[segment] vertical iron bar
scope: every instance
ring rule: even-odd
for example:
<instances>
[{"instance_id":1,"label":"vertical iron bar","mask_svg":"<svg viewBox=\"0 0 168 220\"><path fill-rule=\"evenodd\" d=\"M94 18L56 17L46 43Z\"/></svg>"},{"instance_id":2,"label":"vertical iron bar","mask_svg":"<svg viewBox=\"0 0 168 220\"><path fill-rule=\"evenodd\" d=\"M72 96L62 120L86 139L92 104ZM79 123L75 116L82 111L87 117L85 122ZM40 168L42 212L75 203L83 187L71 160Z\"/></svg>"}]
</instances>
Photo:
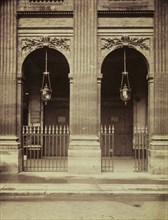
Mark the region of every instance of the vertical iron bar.
<instances>
[{"instance_id":1,"label":"vertical iron bar","mask_svg":"<svg viewBox=\"0 0 168 220\"><path fill-rule=\"evenodd\" d=\"M145 170L145 128L142 128L142 141L143 139L142 148L142 168L144 172Z\"/></svg>"},{"instance_id":2,"label":"vertical iron bar","mask_svg":"<svg viewBox=\"0 0 168 220\"><path fill-rule=\"evenodd\" d=\"M40 137L40 141L41 149L40 155L41 153L40 160L40 172L42 170L42 166L43 156L44 147L43 138L44 130L42 125L40 128L40 135L39 133Z\"/></svg>"},{"instance_id":3,"label":"vertical iron bar","mask_svg":"<svg viewBox=\"0 0 168 220\"><path fill-rule=\"evenodd\" d=\"M68 149L70 137L69 136L69 126L67 126L67 137L66 150L66 172L68 168Z\"/></svg>"},{"instance_id":4,"label":"vertical iron bar","mask_svg":"<svg viewBox=\"0 0 168 220\"><path fill-rule=\"evenodd\" d=\"M142 171L142 129L140 128L139 134L140 138L140 142L139 147L140 150L139 155L139 161L140 165L139 170Z\"/></svg>"},{"instance_id":5,"label":"vertical iron bar","mask_svg":"<svg viewBox=\"0 0 168 220\"><path fill-rule=\"evenodd\" d=\"M59 137L58 126L56 126L56 146L55 144L56 148L55 151L56 149L56 169L57 171L58 163L58 157L59 143Z\"/></svg>"},{"instance_id":6,"label":"vertical iron bar","mask_svg":"<svg viewBox=\"0 0 168 220\"><path fill-rule=\"evenodd\" d=\"M103 158L102 160L103 156L102 152L103 144L103 140L102 142L103 138L103 129L101 124L100 131L100 139L101 153L101 171L103 171Z\"/></svg>"},{"instance_id":7,"label":"vertical iron bar","mask_svg":"<svg viewBox=\"0 0 168 220\"><path fill-rule=\"evenodd\" d=\"M140 169L140 128L138 128L138 172Z\"/></svg>"},{"instance_id":8,"label":"vertical iron bar","mask_svg":"<svg viewBox=\"0 0 168 220\"><path fill-rule=\"evenodd\" d=\"M53 148L54 150L54 126L53 124L51 131L52 138L51 143L51 162L52 160L51 166L52 171L53 169L54 155Z\"/></svg>"},{"instance_id":9,"label":"vertical iron bar","mask_svg":"<svg viewBox=\"0 0 168 220\"><path fill-rule=\"evenodd\" d=\"M37 128L37 144L38 148L37 153L37 170L39 170L39 157L40 149L39 136L39 125Z\"/></svg>"},{"instance_id":10,"label":"vertical iron bar","mask_svg":"<svg viewBox=\"0 0 168 220\"><path fill-rule=\"evenodd\" d=\"M141 128L139 128L139 171L143 170L142 169L142 162L141 164L142 160L141 158L142 146L142 135Z\"/></svg>"},{"instance_id":11,"label":"vertical iron bar","mask_svg":"<svg viewBox=\"0 0 168 220\"><path fill-rule=\"evenodd\" d=\"M22 134L23 138L22 139L23 143L22 141L23 145L23 171L25 171L25 167L27 166L27 150L26 135L26 126L23 126L22 130Z\"/></svg>"},{"instance_id":12,"label":"vertical iron bar","mask_svg":"<svg viewBox=\"0 0 168 220\"><path fill-rule=\"evenodd\" d=\"M23 126L22 130L22 134L23 138L22 139L23 143L22 141L23 145L23 171L25 171L25 169L27 161L27 152L25 151L27 151L26 147L27 149L26 137L26 133L25 135L26 131L26 126Z\"/></svg>"},{"instance_id":13,"label":"vertical iron bar","mask_svg":"<svg viewBox=\"0 0 168 220\"><path fill-rule=\"evenodd\" d=\"M29 171L31 164L31 159L30 161L31 157L31 153L29 149L31 142L31 132L30 134L31 127L29 126L27 126L27 133L28 143L27 147L28 157L29 158L27 162L27 167Z\"/></svg>"},{"instance_id":14,"label":"vertical iron bar","mask_svg":"<svg viewBox=\"0 0 168 220\"><path fill-rule=\"evenodd\" d=\"M50 141L51 137L51 125L49 125L48 132L48 168L50 171L50 162L51 154L50 156L51 152L50 153L51 150L51 145Z\"/></svg>"},{"instance_id":15,"label":"vertical iron bar","mask_svg":"<svg viewBox=\"0 0 168 220\"><path fill-rule=\"evenodd\" d=\"M145 128L145 168L146 172L148 168L148 131L146 126Z\"/></svg>"},{"instance_id":16,"label":"vertical iron bar","mask_svg":"<svg viewBox=\"0 0 168 220\"><path fill-rule=\"evenodd\" d=\"M114 129L114 125L112 125L112 171L114 171L114 134L115 130Z\"/></svg>"},{"instance_id":17,"label":"vertical iron bar","mask_svg":"<svg viewBox=\"0 0 168 220\"><path fill-rule=\"evenodd\" d=\"M134 126L134 140L133 141L134 151L135 165L135 172L137 169L137 156L136 149L137 151L136 146L136 141L137 143L136 136L136 126Z\"/></svg>"},{"instance_id":18,"label":"vertical iron bar","mask_svg":"<svg viewBox=\"0 0 168 220\"><path fill-rule=\"evenodd\" d=\"M32 170L32 150L31 149L33 137L33 130L31 129L33 129L31 125L30 130L30 144L29 148L30 154L30 170Z\"/></svg>"},{"instance_id":19,"label":"vertical iron bar","mask_svg":"<svg viewBox=\"0 0 168 220\"><path fill-rule=\"evenodd\" d=\"M138 171L138 129L136 126L136 139L135 137L136 145L135 143L136 149L136 171Z\"/></svg>"},{"instance_id":20,"label":"vertical iron bar","mask_svg":"<svg viewBox=\"0 0 168 220\"><path fill-rule=\"evenodd\" d=\"M60 165L59 170L61 170L62 166L62 154L61 156L62 152L62 127L60 124L60 134L59 132L60 140L60 156L59 154Z\"/></svg>"},{"instance_id":21,"label":"vertical iron bar","mask_svg":"<svg viewBox=\"0 0 168 220\"><path fill-rule=\"evenodd\" d=\"M32 140L33 138L31 147L32 153L32 170L35 171L35 128L36 127L32 126L32 138L33 136Z\"/></svg>"},{"instance_id":22,"label":"vertical iron bar","mask_svg":"<svg viewBox=\"0 0 168 220\"><path fill-rule=\"evenodd\" d=\"M66 129L64 124L63 133L63 172L65 169L65 143L66 133Z\"/></svg>"},{"instance_id":23,"label":"vertical iron bar","mask_svg":"<svg viewBox=\"0 0 168 220\"><path fill-rule=\"evenodd\" d=\"M107 144L107 139L106 141L107 137L107 130L106 125L104 128L105 132L104 130L105 136L105 169L106 171L107 162L106 164L107 157L106 152L107 154L107 148L106 150Z\"/></svg>"},{"instance_id":24,"label":"vertical iron bar","mask_svg":"<svg viewBox=\"0 0 168 220\"><path fill-rule=\"evenodd\" d=\"M108 131L108 171L110 171L111 158L111 154L110 147L111 146L110 143L111 132L111 128L109 124Z\"/></svg>"},{"instance_id":25,"label":"vertical iron bar","mask_svg":"<svg viewBox=\"0 0 168 220\"><path fill-rule=\"evenodd\" d=\"M47 157L46 159L47 153L47 127L46 124L44 129L46 130L44 130L45 136L44 134L45 141L45 145L44 143L45 147L44 158L44 168L46 171L46 161Z\"/></svg>"}]
</instances>

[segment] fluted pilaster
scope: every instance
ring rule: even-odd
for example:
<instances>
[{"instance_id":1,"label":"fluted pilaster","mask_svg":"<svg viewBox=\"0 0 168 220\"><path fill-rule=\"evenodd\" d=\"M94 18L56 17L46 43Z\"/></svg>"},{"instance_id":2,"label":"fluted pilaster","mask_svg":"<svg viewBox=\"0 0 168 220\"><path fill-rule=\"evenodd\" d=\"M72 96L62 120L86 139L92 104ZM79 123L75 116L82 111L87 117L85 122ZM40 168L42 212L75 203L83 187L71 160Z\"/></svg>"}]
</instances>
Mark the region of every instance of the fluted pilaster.
<instances>
[{"instance_id":1,"label":"fluted pilaster","mask_svg":"<svg viewBox=\"0 0 168 220\"><path fill-rule=\"evenodd\" d=\"M0 5L0 12L1 16L0 23L0 35L1 33L0 42L0 84L1 91L0 100L0 135L16 135L16 36L17 32L16 9L16 0L1 0Z\"/></svg>"},{"instance_id":2,"label":"fluted pilaster","mask_svg":"<svg viewBox=\"0 0 168 220\"><path fill-rule=\"evenodd\" d=\"M98 135L97 130L98 118L99 114L97 101L98 97L97 95L99 91L97 84L97 14L97 0L74 0L74 26L73 59L73 68L72 72L73 76L73 83L71 83L71 94L70 103L71 107L70 114L70 131L71 137L69 149L68 154L68 171L71 173L101 173L101 156L100 145L98 141Z\"/></svg>"},{"instance_id":3,"label":"fluted pilaster","mask_svg":"<svg viewBox=\"0 0 168 220\"><path fill-rule=\"evenodd\" d=\"M73 104L71 123L71 135L95 135L97 131L97 79L96 74L97 66L97 41L96 43L97 35L97 0L84 0L80 1L78 0L74 0L74 33L73 70L74 79L73 90L73 98L72 102Z\"/></svg>"},{"instance_id":4,"label":"fluted pilaster","mask_svg":"<svg viewBox=\"0 0 168 220\"><path fill-rule=\"evenodd\" d=\"M168 134L168 124L166 120L167 120L168 112L168 1L166 0L155 0L155 6L154 27L154 40L155 52L154 50L155 61L154 65L155 71L154 87L155 105L154 110L155 108L154 117L154 134L160 135L164 135Z\"/></svg>"},{"instance_id":5,"label":"fluted pilaster","mask_svg":"<svg viewBox=\"0 0 168 220\"><path fill-rule=\"evenodd\" d=\"M167 174L168 168L168 162L167 164L168 156L168 125L167 121L168 111L168 24L168 0L155 0L154 28L154 87L154 126L152 134L150 138L150 145L148 155L149 155L148 160L148 169L150 173L157 174Z\"/></svg>"}]
</instances>

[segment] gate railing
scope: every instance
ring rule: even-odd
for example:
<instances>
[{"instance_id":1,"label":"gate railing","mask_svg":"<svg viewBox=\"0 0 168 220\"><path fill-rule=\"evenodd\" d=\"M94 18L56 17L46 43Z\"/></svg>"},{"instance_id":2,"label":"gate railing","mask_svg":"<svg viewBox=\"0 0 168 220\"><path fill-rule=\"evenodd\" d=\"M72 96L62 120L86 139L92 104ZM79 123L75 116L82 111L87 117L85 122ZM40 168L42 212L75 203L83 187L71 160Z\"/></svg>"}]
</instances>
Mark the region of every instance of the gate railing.
<instances>
[{"instance_id":1,"label":"gate railing","mask_svg":"<svg viewBox=\"0 0 168 220\"><path fill-rule=\"evenodd\" d=\"M147 171L148 165L148 134L147 127L143 128L138 127L134 127L134 132L133 147L135 154L134 152L135 160L135 171Z\"/></svg>"},{"instance_id":2,"label":"gate railing","mask_svg":"<svg viewBox=\"0 0 168 220\"><path fill-rule=\"evenodd\" d=\"M22 139L23 137L23 170L26 171L67 171L67 158L68 154L69 134L69 130L68 126L64 125L65 126L42 126L23 126Z\"/></svg>"},{"instance_id":3,"label":"gate railing","mask_svg":"<svg viewBox=\"0 0 168 220\"><path fill-rule=\"evenodd\" d=\"M68 126L64 125L65 126L46 126L42 127L38 126L23 126L22 139L23 137L23 171L67 171L68 143L69 145L69 130ZM102 124L101 129L101 166L102 172L108 172L114 170L114 126L112 125L107 126ZM147 128L142 128L134 127L133 144L134 153L135 161L135 171L147 171L148 163L147 159L148 157L148 133Z\"/></svg>"},{"instance_id":4,"label":"gate railing","mask_svg":"<svg viewBox=\"0 0 168 220\"><path fill-rule=\"evenodd\" d=\"M105 125L101 125L101 166L102 172L106 172L113 171L114 169L114 126L112 125L107 126Z\"/></svg>"}]
</instances>

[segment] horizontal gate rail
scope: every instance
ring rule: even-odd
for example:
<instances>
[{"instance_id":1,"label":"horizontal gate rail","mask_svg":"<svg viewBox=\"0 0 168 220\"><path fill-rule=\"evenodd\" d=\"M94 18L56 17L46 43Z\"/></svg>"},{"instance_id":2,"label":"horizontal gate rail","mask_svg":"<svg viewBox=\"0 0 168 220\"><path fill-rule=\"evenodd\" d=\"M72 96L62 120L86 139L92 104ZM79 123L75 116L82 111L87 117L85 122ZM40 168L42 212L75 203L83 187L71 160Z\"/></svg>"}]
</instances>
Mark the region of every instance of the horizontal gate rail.
<instances>
[{"instance_id":1,"label":"horizontal gate rail","mask_svg":"<svg viewBox=\"0 0 168 220\"><path fill-rule=\"evenodd\" d=\"M69 134L69 130L68 126L64 125L62 126L42 126L44 127L36 126L23 126L22 139L23 137L23 170L26 171L67 171L67 158L68 154Z\"/></svg>"},{"instance_id":2,"label":"horizontal gate rail","mask_svg":"<svg viewBox=\"0 0 168 220\"><path fill-rule=\"evenodd\" d=\"M148 132L147 128L134 127L134 135L133 146L135 154L135 171L147 171L148 167L148 149Z\"/></svg>"},{"instance_id":3,"label":"horizontal gate rail","mask_svg":"<svg viewBox=\"0 0 168 220\"><path fill-rule=\"evenodd\" d=\"M107 126L105 125L101 125L101 166L102 172L106 172L113 171L114 169L114 126L112 125Z\"/></svg>"}]
</instances>

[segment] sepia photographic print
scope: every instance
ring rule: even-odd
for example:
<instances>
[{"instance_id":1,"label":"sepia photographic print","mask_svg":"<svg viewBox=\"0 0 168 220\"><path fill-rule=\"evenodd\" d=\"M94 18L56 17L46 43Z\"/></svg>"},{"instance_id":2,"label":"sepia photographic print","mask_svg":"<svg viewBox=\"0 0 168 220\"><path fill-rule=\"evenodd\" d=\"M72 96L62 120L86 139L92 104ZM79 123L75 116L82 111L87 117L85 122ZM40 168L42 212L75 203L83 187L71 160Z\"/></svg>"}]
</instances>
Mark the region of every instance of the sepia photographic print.
<instances>
[{"instance_id":1,"label":"sepia photographic print","mask_svg":"<svg viewBox=\"0 0 168 220\"><path fill-rule=\"evenodd\" d=\"M168 220L168 215L168 46L168 0L0 0L0 152L0 220Z\"/></svg>"}]
</instances>

